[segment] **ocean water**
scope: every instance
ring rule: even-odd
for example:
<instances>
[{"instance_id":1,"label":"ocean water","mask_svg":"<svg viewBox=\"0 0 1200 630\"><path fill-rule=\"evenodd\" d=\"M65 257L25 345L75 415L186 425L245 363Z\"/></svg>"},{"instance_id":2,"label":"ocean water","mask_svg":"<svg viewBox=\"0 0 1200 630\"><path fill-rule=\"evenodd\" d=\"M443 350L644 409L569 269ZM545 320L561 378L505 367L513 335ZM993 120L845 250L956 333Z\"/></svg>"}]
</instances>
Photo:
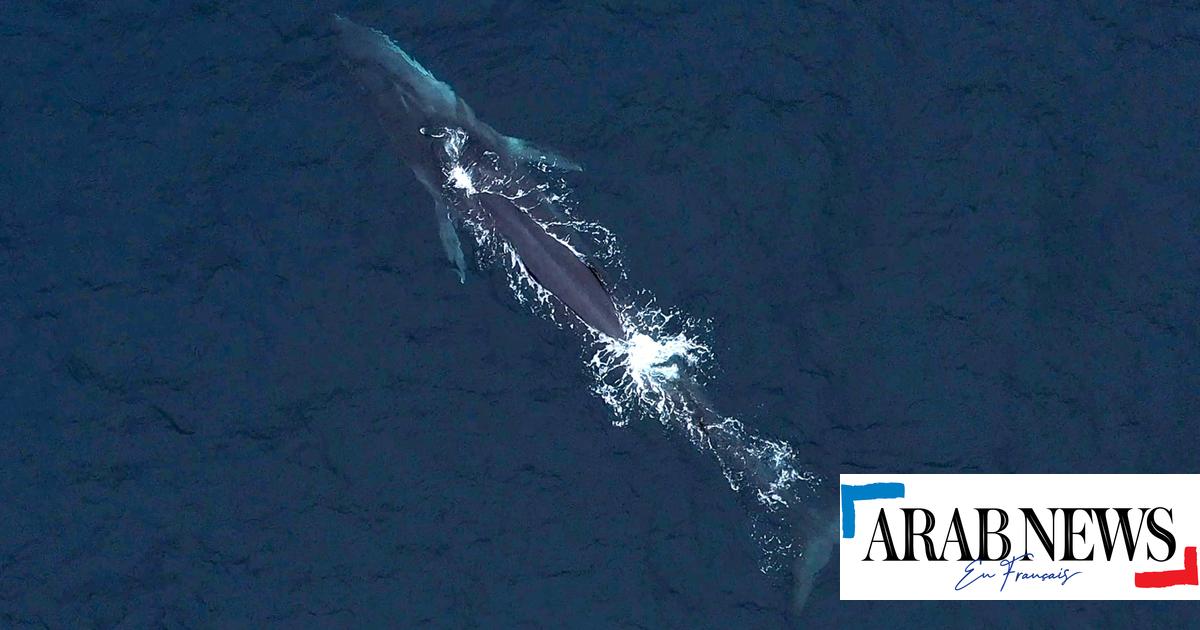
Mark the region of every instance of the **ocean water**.
<instances>
[{"instance_id":1,"label":"ocean water","mask_svg":"<svg viewBox=\"0 0 1200 630\"><path fill-rule=\"evenodd\" d=\"M799 611L788 572L764 573L745 507L711 460L655 421L615 426L612 410L591 392L579 338L516 304L498 273L474 270L463 285L442 254L429 198L400 161L338 62L328 18L335 11L390 34L500 131L554 147L585 167L570 179L579 214L616 234L630 285L707 322L714 363L707 394L759 434L791 443L806 469L831 480L846 472L1195 472L1200 393L1200 73L1200 7L1185 3L879 3L491 2L61 2L0 5L0 625L7 627L1063 627L1181 627L1194 611L1175 603L840 603L835 558Z\"/></svg>"}]
</instances>

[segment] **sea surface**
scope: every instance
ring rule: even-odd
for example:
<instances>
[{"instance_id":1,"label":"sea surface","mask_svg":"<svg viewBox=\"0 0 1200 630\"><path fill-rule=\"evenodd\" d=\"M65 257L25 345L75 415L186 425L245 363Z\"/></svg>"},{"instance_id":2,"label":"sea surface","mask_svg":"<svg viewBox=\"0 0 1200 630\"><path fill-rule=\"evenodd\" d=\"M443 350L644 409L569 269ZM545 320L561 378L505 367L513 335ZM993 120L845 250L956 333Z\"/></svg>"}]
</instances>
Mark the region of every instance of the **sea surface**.
<instances>
[{"instance_id":1,"label":"sea surface","mask_svg":"<svg viewBox=\"0 0 1200 630\"><path fill-rule=\"evenodd\" d=\"M632 286L711 324L713 403L763 435L791 442L808 469L832 481L848 472L1196 472L1200 382L1200 9L1195 2L328 2L92 2L60 0L0 4L0 627L345 628L1177 627L1195 619L1195 606L1167 603L840 603L835 557L803 610L794 610L790 574L763 574L745 510L712 461L655 421L614 426L612 411L590 391L579 338L516 304L497 272L475 270L462 285L442 253L429 197L399 160L339 62L328 21L333 11L387 32L502 132L551 146L585 166L571 181L580 214L613 230Z\"/></svg>"}]
</instances>

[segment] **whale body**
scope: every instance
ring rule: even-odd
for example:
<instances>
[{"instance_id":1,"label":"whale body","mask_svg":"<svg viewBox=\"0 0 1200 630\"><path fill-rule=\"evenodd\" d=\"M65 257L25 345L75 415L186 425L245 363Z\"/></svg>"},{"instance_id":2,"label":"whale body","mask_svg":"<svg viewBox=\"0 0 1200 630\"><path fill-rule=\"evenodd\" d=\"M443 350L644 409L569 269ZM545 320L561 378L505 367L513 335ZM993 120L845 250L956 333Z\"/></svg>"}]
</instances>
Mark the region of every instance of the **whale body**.
<instances>
[{"instance_id":1,"label":"whale body","mask_svg":"<svg viewBox=\"0 0 1200 630\"><path fill-rule=\"evenodd\" d=\"M335 14L333 27L343 60L371 104L397 152L433 198L441 240L462 281L466 266L452 222L454 210L467 213L502 236L532 279L593 331L618 340L628 339L615 302L598 275L571 247L551 234L534 215L542 201L525 181L538 169L578 170L577 166L553 152L502 134L477 118L473 110L445 83L439 80L386 35ZM493 184L486 191L475 191L465 172L457 171L451 176L452 161L460 160L488 172L475 174ZM449 155L447 151L447 134L458 134L466 140Z\"/></svg>"}]
</instances>

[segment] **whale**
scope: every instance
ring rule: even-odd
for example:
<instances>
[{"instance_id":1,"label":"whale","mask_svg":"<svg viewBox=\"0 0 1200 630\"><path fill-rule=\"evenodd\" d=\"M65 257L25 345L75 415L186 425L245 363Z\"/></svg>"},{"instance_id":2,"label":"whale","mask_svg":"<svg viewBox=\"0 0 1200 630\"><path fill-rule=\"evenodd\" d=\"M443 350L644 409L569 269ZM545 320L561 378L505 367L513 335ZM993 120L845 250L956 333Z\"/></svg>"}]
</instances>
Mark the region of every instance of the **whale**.
<instances>
[{"instance_id":1,"label":"whale","mask_svg":"<svg viewBox=\"0 0 1200 630\"><path fill-rule=\"evenodd\" d=\"M397 155L432 198L442 244L462 283L466 277L466 262L454 224L458 215L465 215L502 237L532 280L588 328L608 338L623 341L629 337L616 302L597 271L567 242L546 229L556 211L530 182L540 174L580 170L578 165L552 150L502 134L478 118L473 110L450 86L433 75L383 32L358 24L336 13L331 20L342 62L372 108ZM486 188L475 186L478 181L489 182ZM472 164L470 172L461 164Z\"/></svg>"},{"instance_id":2,"label":"whale","mask_svg":"<svg viewBox=\"0 0 1200 630\"><path fill-rule=\"evenodd\" d=\"M692 443L716 456L730 485L758 504L770 506L756 521L769 540L788 542L793 526L812 536L792 565L794 610L801 611L836 547L836 510L828 510L828 502L795 468L793 451L786 444L759 438L736 419L718 413L682 354L659 358L660 343L622 319L622 312L598 271L587 263L587 257L557 231L565 219L534 182L546 174L581 170L578 165L551 149L502 134L481 120L467 103L385 34L335 14L332 19L341 59L378 118L398 156L433 200L441 242L461 281L466 279L466 262L454 224L466 217L472 226L481 225L508 244L508 251L539 287L581 323L620 350L635 384L651 378L662 406L655 411L663 422L674 421Z\"/></svg>"}]
</instances>

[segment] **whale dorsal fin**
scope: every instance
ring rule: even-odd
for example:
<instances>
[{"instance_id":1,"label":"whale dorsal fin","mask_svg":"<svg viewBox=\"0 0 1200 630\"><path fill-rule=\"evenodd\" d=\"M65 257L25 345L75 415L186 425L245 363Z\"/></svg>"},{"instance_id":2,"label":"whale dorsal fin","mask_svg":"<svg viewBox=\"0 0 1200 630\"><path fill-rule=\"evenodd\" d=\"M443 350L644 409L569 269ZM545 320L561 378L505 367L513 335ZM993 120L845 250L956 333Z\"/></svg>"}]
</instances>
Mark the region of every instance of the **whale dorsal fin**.
<instances>
[{"instance_id":1,"label":"whale dorsal fin","mask_svg":"<svg viewBox=\"0 0 1200 630\"><path fill-rule=\"evenodd\" d=\"M592 274L606 291L610 291L608 284L604 280L597 269L593 265L585 263L587 267Z\"/></svg>"}]
</instances>

